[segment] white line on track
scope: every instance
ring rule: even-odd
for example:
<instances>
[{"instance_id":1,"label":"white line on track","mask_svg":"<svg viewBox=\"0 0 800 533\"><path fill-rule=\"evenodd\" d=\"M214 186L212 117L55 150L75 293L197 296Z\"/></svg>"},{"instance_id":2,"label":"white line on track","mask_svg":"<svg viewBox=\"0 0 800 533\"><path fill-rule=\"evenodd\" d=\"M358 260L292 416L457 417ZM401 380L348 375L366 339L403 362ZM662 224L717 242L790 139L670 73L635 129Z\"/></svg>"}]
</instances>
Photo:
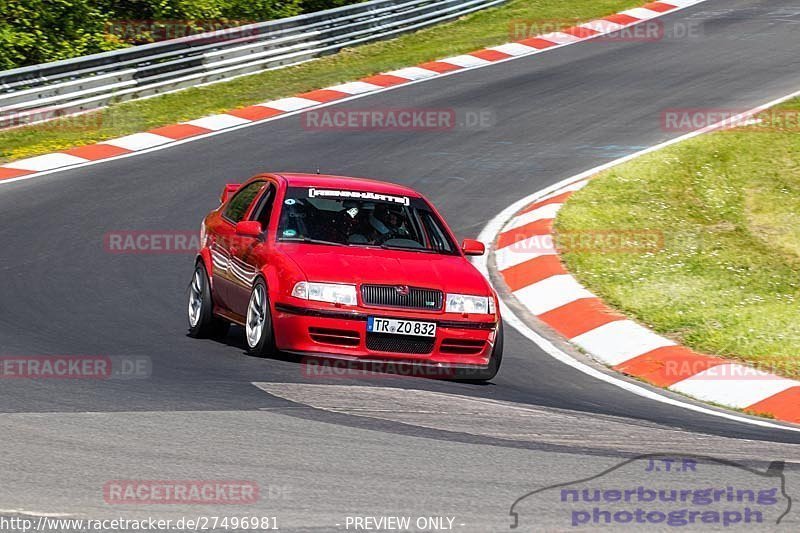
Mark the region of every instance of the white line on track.
<instances>
[{"instance_id":1,"label":"white line on track","mask_svg":"<svg viewBox=\"0 0 800 533\"><path fill-rule=\"evenodd\" d=\"M501 311L504 321L538 346L546 353L561 362L581 372L604 382L645 398L692 411L738 422L766 428L800 432L800 428L738 415L731 412L720 411L672 398L630 381L613 376L578 360L563 351L531 328L501 299ZM561 190L603 171L644 155L695 137L731 124L738 124L745 118L796 97L800 96L800 89L790 94L758 106L726 120L716 123L585 171L565 179L527 196L512 204L489 221L477 238L484 243L493 243L508 221L525 207L553 193ZM473 259L473 262L489 281L488 254Z\"/></svg>"}]
</instances>

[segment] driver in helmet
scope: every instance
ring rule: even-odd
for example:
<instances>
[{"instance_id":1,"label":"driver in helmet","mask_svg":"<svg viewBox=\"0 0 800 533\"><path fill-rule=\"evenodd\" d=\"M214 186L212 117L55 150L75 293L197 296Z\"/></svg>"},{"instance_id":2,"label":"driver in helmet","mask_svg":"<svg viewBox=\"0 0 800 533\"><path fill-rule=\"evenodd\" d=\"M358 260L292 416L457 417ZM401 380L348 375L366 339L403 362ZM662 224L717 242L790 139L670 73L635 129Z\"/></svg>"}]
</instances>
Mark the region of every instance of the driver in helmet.
<instances>
[{"instance_id":1,"label":"driver in helmet","mask_svg":"<svg viewBox=\"0 0 800 533\"><path fill-rule=\"evenodd\" d=\"M368 218L371 227L372 227L375 241L380 244L390 239L402 236L407 235L408 231L405 227L405 221L402 207L388 204L377 204Z\"/></svg>"}]
</instances>

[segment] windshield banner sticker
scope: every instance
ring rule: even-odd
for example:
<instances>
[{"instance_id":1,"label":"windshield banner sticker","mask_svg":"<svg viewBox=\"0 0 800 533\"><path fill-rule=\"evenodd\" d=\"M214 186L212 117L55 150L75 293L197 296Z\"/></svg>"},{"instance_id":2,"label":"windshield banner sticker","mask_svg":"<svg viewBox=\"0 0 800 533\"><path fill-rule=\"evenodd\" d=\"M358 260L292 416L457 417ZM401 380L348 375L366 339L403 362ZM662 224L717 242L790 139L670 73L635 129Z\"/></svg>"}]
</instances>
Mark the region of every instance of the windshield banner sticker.
<instances>
[{"instance_id":1,"label":"windshield banner sticker","mask_svg":"<svg viewBox=\"0 0 800 533\"><path fill-rule=\"evenodd\" d=\"M339 198L349 198L388 202L392 202L408 206L410 205L410 198L405 196L396 196L371 192L356 191L336 190L318 189L311 187L308 191L310 198L320 197Z\"/></svg>"}]
</instances>

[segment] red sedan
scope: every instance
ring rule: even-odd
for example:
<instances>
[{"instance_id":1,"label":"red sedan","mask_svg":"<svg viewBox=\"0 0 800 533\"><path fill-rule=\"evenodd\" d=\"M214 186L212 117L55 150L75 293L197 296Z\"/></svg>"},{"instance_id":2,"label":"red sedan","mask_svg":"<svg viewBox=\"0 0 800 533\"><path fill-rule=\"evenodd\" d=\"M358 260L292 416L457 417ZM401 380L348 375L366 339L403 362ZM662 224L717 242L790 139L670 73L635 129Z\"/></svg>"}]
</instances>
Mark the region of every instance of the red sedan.
<instances>
[{"instance_id":1,"label":"red sedan","mask_svg":"<svg viewBox=\"0 0 800 533\"><path fill-rule=\"evenodd\" d=\"M371 180L333 176L297 174L262 174L241 185L227 185L222 193L221 205L204 219L201 231L201 246L189 292L189 334L194 337L224 336L231 322L245 327L248 350L254 356L266 356L280 352L368 362L390 362L445 369L456 379L487 380L494 378L502 360L503 334L496 295L487 280L464 256L484 254L484 244L466 238L460 246L434 207L422 195L407 187Z\"/></svg>"}]
</instances>

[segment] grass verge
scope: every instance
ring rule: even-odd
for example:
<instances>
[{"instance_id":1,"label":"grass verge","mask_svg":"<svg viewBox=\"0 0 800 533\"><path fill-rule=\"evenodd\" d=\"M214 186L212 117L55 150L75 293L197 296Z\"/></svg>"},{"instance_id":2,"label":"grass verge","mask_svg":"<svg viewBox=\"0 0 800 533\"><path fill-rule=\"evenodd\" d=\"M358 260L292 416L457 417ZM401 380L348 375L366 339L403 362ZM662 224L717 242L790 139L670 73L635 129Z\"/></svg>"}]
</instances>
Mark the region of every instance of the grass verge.
<instances>
[{"instance_id":1,"label":"grass verge","mask_svg":"<svg viewBox=\"0 0 800 533\"><path fill-rule=\"evenodd\" d=\"M643 4L641 0L513 0L509 4L476 13L455 21L389 40L347 49L337 54L300 65L261 73L217 84L187 90L150 99L116 104L97 112L23 128L0 131L0 163L92 143L228 110L356 79L373 74L507 42L514 40L511 24L515 21L590 20Z\"/></svg>"},{"instance_id":2,"label":"grass verge","mask_svg":"<svg viewBox=\"0 0 800 533\"><path fill-rule=\"evenodd\" d=\"M663 236L663 245L656 251L641 253L605 253L601 250L575 249L562 254L567 267L584 285L613 306L659 332L699 351L757 364L762 369L800 379L800 169L800 135L797 127L800 105L800 98L786 103L769 112L760 124L704 135L642 157L605 172L569 199L556 218L557 233L646 230Z\"/></svg>"}]
</instances>

